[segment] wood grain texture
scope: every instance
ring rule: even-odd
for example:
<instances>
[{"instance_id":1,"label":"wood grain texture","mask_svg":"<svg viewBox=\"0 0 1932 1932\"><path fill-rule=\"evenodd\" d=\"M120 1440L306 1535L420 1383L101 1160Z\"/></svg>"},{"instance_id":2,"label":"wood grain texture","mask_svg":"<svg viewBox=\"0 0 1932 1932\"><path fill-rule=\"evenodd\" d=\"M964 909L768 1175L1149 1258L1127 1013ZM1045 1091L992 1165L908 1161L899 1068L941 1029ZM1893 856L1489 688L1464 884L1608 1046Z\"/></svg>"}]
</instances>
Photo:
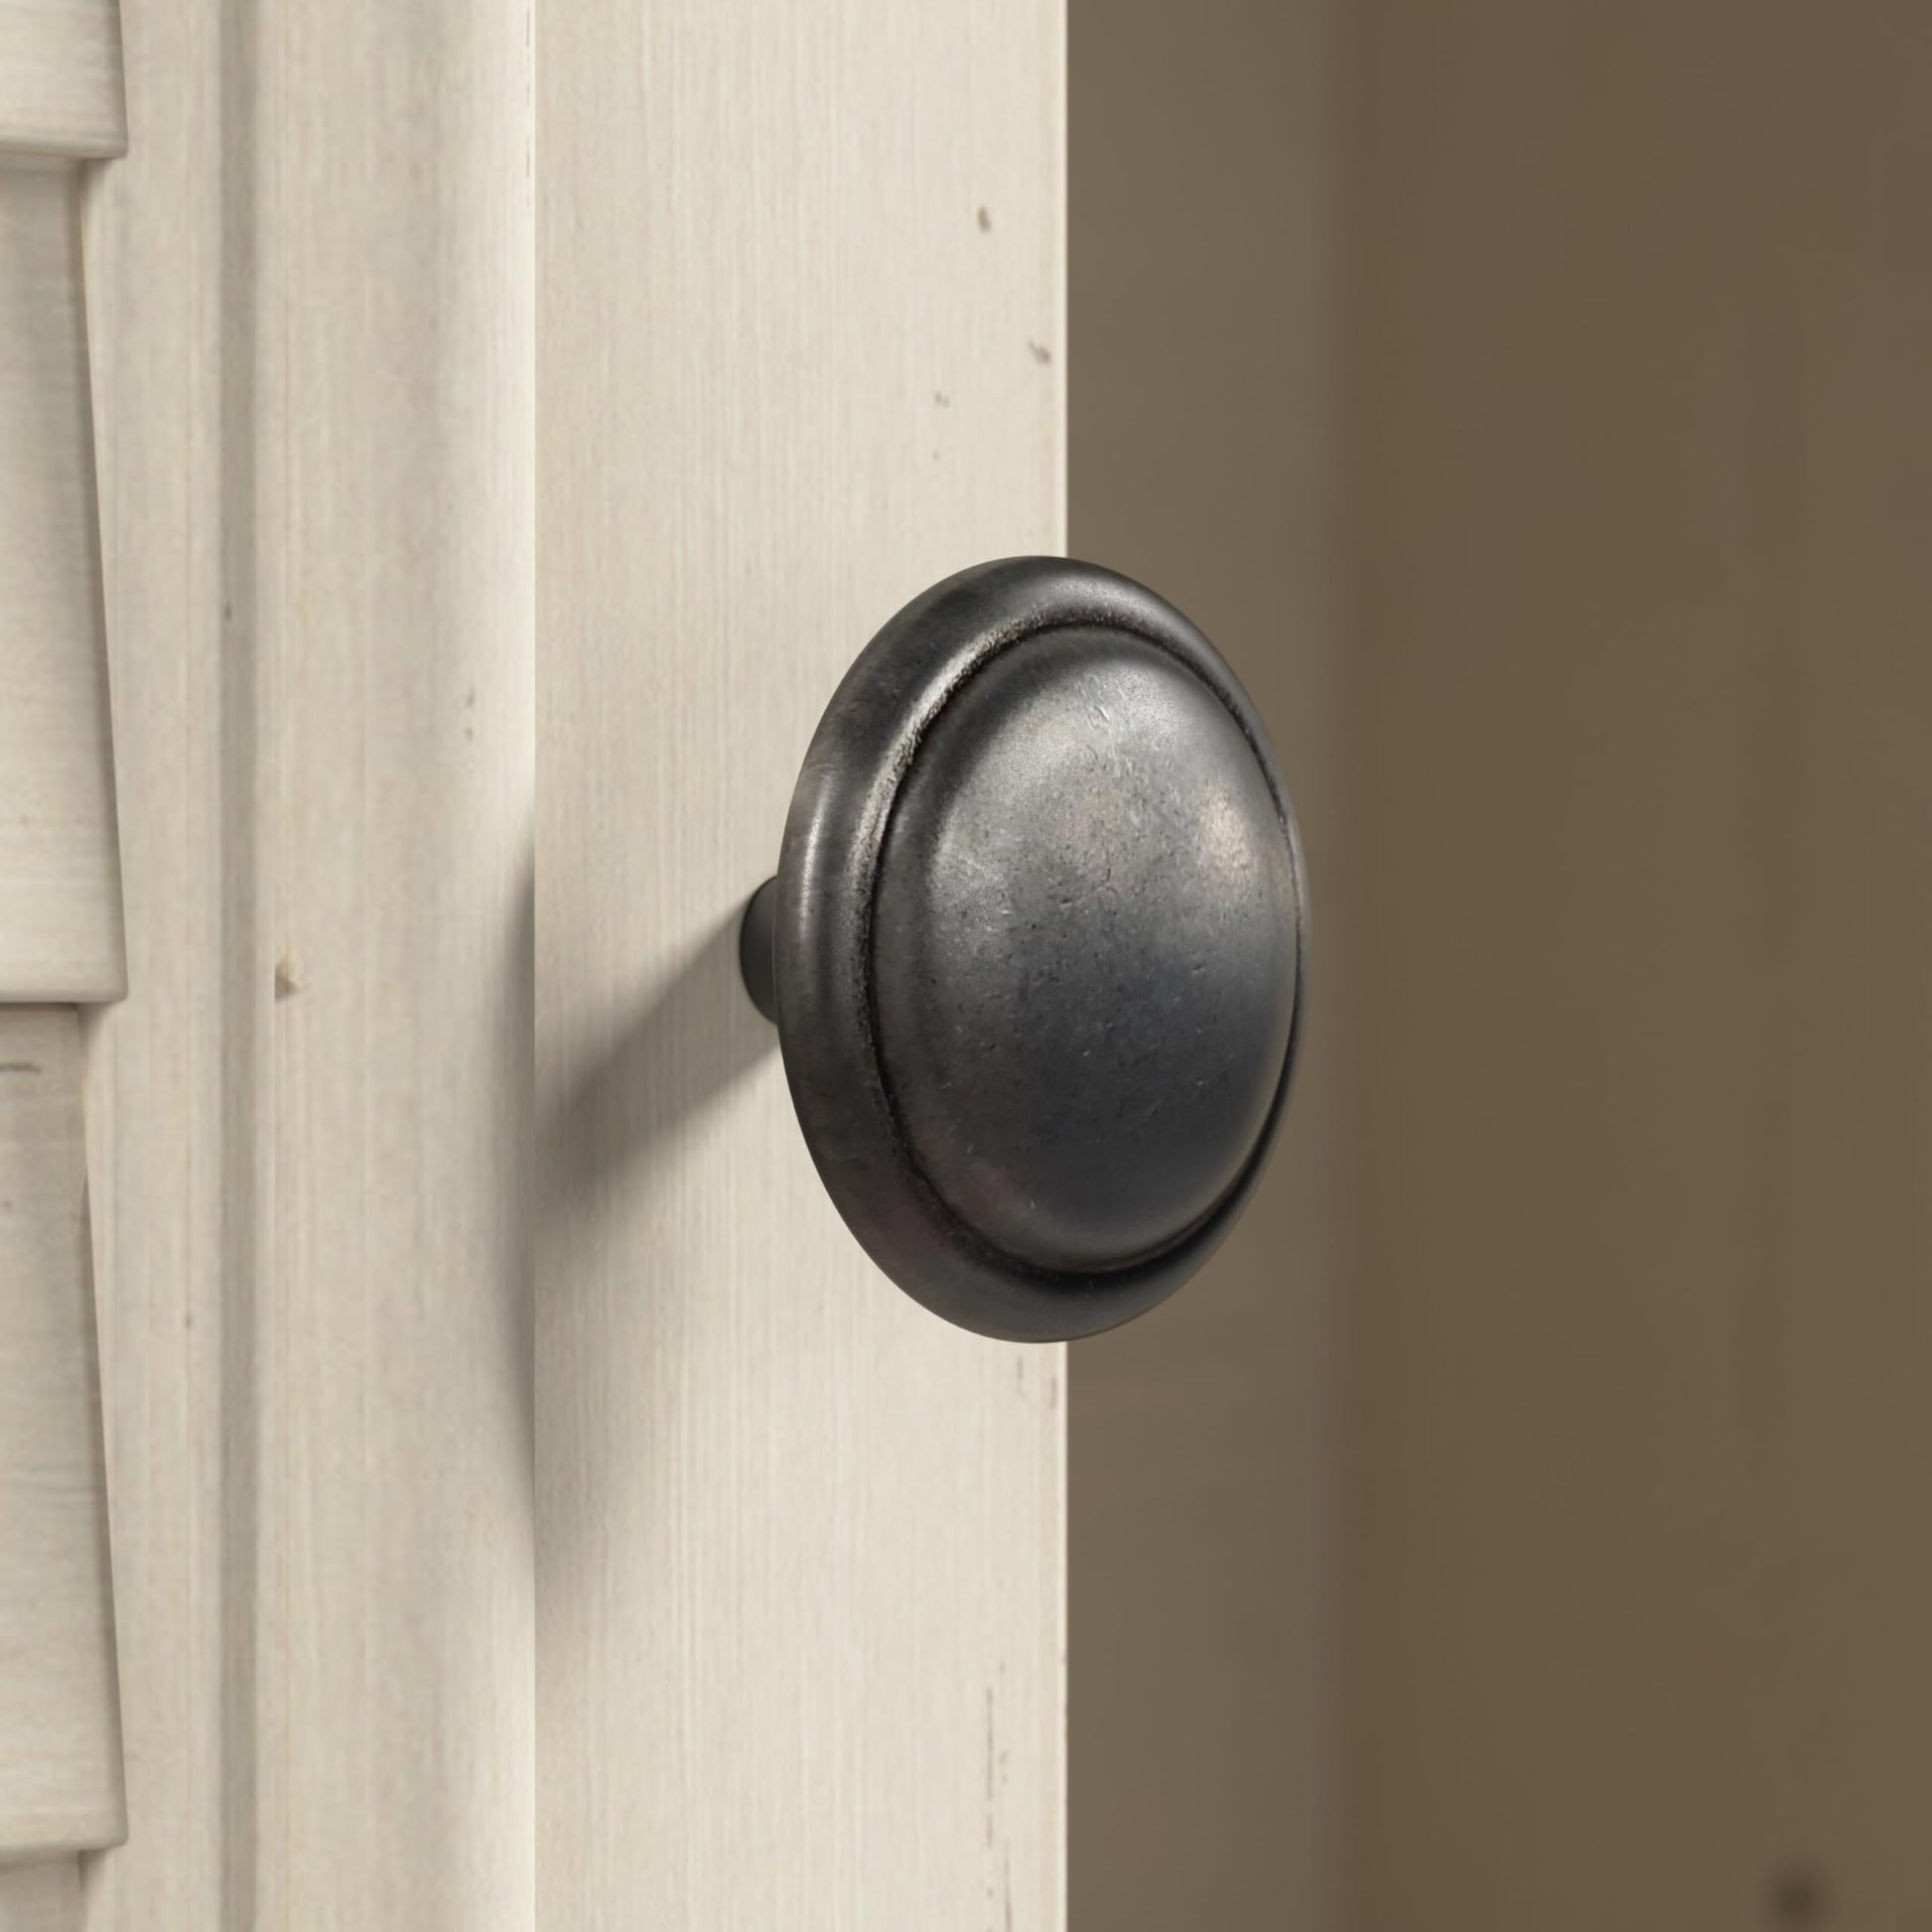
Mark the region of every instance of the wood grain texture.
<instances>
[{"instance_id":1,"label":"wood grain texture","mask_svg":"<svg viewBox=\"0 0 1932 1932\"><path fill-rule=\"evenodd\" d=\"M0 1932L75 1932L80 1923L79 1865L75 1860L68 1859L0 1868Z\"/></svg>"},{"instance_id":2,"label":"wood grain texture","mask_svg":"<svg viewBox=\"0 0 1932 1932\"><path fill-rule=\"evenodd\" d=\"M126 151L126 124L118 0L0 0L0 149L84 157L107 157Z\"/></svg>"},{"instance_id":3,"label":"wood grain texture","mask_svg":"<svg viewBox=\"0 0 1932 1932\"><path fill-rule=\"evenodd\" d=\"M136 145L92 184L87 225L111 637L119 702L133 998L96 1024L89 1088L133 1829L127 1849L88 1866L84 1922L96 1932L251 1932L255 1926L527 1932L534 1915L533 1572L527 1185L532 1132L528 898L533 741L528 14L453 0L360 0L327 8L129 0L125 25Z\"/></svg>"},{"instance_id":4,"label":"wood grain texture","mask_svg":"<svg viewBox=\"0 0 1932 1932\"><path fill-rule=\"evenodd\" d=\"M99 559L98 520L80 241L78 173L72 165L0 158L0 1001L88 1002L118 998L126 986Z\"/></svg>"},{"instance_id":5,"label":"wood grain texture","mask_svg":"<svg viewBox=\"0 0 1932 1932\"><path fill-rule=\"evenodd\" d=\"M1362 1925L1453 1932L1687 1932L1784 1926L1866 1932L1931 1923L1932 1300L1931 759L1932 239L1921 193L1932 172L1932 13L1903 6L1650 0L1599 10L1517 0L1377 0L1359 11L1354 137L1363 698L1368 1295L1363 1299L1356 1869Z\"/></svg>"},{"instance_id":6,"label":"wood grain texture","mask_svg":"<svg viewBox=\"0 0 1932 1932\"><path fill-rule=\"evenodd\" d=\"M935 577L983 557L1062 543L1062 24L1057 0L732 0L698 9L607 1L539 13L539 1093L545 1158L538 1230L540 1908L545 1925L1056 1931L1063 1923L1063 1350L1006 1347L946 1327L882 1279L837 1220L797 1134L773 1042L736 981L734 918L772 862L791 784L819 710L872 629Z\"/></svg>"},{"instance_id":7,"label":"wood grain texture","mask_svg":"<svg viewBox=\"0 0 1932 1932\"><path fill-rule=\"evenodd\" d=\"M62 1008L0 1007L0 1862L117 1844L126 1825L81 1093L82 1065L78 1015Z\"/></svg>"}]
</instances>

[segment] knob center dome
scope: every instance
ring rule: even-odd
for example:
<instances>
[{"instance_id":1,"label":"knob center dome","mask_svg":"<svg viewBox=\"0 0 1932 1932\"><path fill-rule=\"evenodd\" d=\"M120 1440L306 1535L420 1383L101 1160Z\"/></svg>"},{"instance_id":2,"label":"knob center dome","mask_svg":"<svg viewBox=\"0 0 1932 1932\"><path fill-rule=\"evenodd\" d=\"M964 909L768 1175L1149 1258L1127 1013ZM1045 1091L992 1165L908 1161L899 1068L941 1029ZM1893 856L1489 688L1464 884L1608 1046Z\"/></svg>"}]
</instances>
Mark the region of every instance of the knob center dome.
<instances>
[{"instance_id":1,"label":"knob center dome","mask_svg":"<svg viewBox=\"0 0 1932 1932\"><path fill-rule=\"evenodd\" d=\"M923 736L897 791L880 860L873 903L871 961L877 1048L885 1086L915 1165L942 1202L987 1245L1037 1269L1083 1274L1132 1266L1183 1238L1236 1186L1265 1134L1289 1047L1297 989L1297 872L1283 816L1253 746L1213 687L1169 651L1124 630L1072 624L1034 634L994 655L953 693Z\"/></svg>"}]
</instances>

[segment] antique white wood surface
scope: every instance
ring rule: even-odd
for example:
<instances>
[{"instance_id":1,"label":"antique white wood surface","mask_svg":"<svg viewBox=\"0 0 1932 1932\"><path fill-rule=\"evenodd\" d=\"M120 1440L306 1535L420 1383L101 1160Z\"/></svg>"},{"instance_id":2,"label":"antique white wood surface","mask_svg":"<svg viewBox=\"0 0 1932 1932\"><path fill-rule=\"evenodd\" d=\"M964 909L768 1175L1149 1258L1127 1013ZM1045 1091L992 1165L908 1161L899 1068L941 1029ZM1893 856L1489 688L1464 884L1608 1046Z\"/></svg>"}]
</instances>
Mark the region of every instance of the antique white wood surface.
<instances>
[{"instance_id":1,"label":"antique white wood surface","mask_svg":"<svg viewBox=\"0 0 1932 1932\"><path fill-rule=\"evenodd\" d=\"M119 997L125 982L81 259L78 172L70 163L0 154L0 1001L83 1002ZM4 37L0 37L0 73L7 73Z\"/></svg>"},{"instance_id":2,"label":"antique white wood surface","mask_svg":"<svg viewBox=\"0 0 1932 1932\"><path fill-rule=\"evenodd\" d=\"M125 1820L81 1104L80 1024L71 1008L0 1006L0 1862L117 1843ZM0 1912L8 1911L8 1872L0 1865Z\"/></svg>"},{"instance_id":3,"label":"antique white wood surface","mask_svg":"<svg viewBox=\"0 0 1932 1932\"><path fill-rule=\"evenodd\" d=\"M44 154L102 156L121 153L127 143L117 0L0 0L0 150L15 149Z\"/></svg>"},{"instance_id":4,"label":"antique white wood surface","mask_svg":"<svg viewBox=\"0 0 1932 1932\"><path fill-rule=\"evenodd\" d=\"M87 227L132 992L97 1024L88 1084L129 1778L130 1844L87 1867L84 1923L96 1932L513 1931L534 1921L533 1576L526 1184L531 1149L528 898L533 741L528 9L447 0L349 0L326 6L130 0L124 13L133 148L92 183Z\"/></svg>"},{"instance_id":5,"label":"antique white wood surface","mask_svg":"<svg viewBox=\"0 0 1932 1932\"><path fill-rule=\"evenodd\" d=\"M872 629L932 578L984 556L1058 548L1062 530L1062 20L1058 0L728 0L702 8L608 0L539 10L539 597L538 1067L544 1158L538 1229L539 1899L545 1925L1052 1931L1063 1923L1063 1351L991 1344L927 1315L872 1269L828 1205L792 1119L772 1038L736 984L734 916L773 862L790 784L821 707Z\"/></svg>"},{"instance_id":6,"label":"antique white wood surface","mask_svg":"<svg viewBox=\"0 0 1932 1932\"><path fill-rule=\"evenodd\" d=\"M79 1866L71 1858L0 1868L0 1932L73 1932L79 1913Z\"/></svg>"},{"instance_id":7,"label":"antique white wood surface","mask_svg":"<svg viewBox=\"0 0 1932 1932\"><path fill-rule=\"evenodd\" d=\"M0 1002L113 999L125 980L79 221L80 175L66 155L114 153L124 142L117 19L112 0L0 0ZM80 1019L71 1007L0 1006L0 1932L71 1932L79 1909L77 1849L118 1843L126 1821L81 1094Z\"/></svg>"}]
</instances>

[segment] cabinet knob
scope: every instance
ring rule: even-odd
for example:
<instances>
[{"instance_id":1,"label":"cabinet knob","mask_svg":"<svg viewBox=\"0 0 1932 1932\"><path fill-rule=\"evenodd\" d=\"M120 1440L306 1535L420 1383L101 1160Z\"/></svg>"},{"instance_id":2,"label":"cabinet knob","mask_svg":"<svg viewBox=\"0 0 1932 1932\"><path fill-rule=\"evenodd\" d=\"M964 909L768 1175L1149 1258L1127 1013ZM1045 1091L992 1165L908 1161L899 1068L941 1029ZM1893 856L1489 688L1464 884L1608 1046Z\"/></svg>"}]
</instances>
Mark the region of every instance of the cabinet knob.
<instances>
[{"instance_id":1,"label":"cabinet knob","mask_svg":"<svg viewBox=\"0 0 1932 1932\"><path fill-rule=\"evenodd\" d=\"M783 834L778 869L748 904L739 942L748 992L776 1028L802 1135L835 1205L879 1267L925 1307L964 1327L1009 1340L1063 1340L1102 1330L1151 1309L1197 1270L1246 1203L1281 1119L1295 1057L1305 976L1306 898L1298 835L1288 795L1254 708L1220 655L1180 613L1130 579L1076 561L1028 557L979 565L935 585L888 621L835 691L803 760Z\"/></svg>"}]
</instances>

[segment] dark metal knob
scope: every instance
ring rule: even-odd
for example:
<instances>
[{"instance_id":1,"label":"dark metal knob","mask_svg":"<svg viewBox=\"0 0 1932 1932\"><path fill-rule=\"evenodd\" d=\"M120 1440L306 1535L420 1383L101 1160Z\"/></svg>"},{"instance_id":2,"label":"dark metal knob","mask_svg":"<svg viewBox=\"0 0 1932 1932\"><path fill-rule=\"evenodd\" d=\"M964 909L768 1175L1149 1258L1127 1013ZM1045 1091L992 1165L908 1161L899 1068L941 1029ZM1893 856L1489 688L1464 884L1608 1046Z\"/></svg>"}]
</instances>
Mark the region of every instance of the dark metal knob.
<instances>
[{"instance_id":1,"label":"dark metal knob","mask_svg":"<svg viewBox=\"0 0 1932 1932\"><path fill-rule=\"evenodd\" d=\"M835 693L812 741L791 801L777 872L748 906L740 947L749 991L776 1026L804 1138L836 1206L878 1265L915 1299L962 1326L1007 1339L1071 1339L1127 1320L1164 1299L1207 1258L1245 1202L1281 1118L1292 1070L1304 981L1305 895L1295 819L1269 745L1247 697L1211 644L1170 605L1116 573L1057 559L1010 559L961 572L912 601L867 645Z\"/></svg>"}]
</instances>

